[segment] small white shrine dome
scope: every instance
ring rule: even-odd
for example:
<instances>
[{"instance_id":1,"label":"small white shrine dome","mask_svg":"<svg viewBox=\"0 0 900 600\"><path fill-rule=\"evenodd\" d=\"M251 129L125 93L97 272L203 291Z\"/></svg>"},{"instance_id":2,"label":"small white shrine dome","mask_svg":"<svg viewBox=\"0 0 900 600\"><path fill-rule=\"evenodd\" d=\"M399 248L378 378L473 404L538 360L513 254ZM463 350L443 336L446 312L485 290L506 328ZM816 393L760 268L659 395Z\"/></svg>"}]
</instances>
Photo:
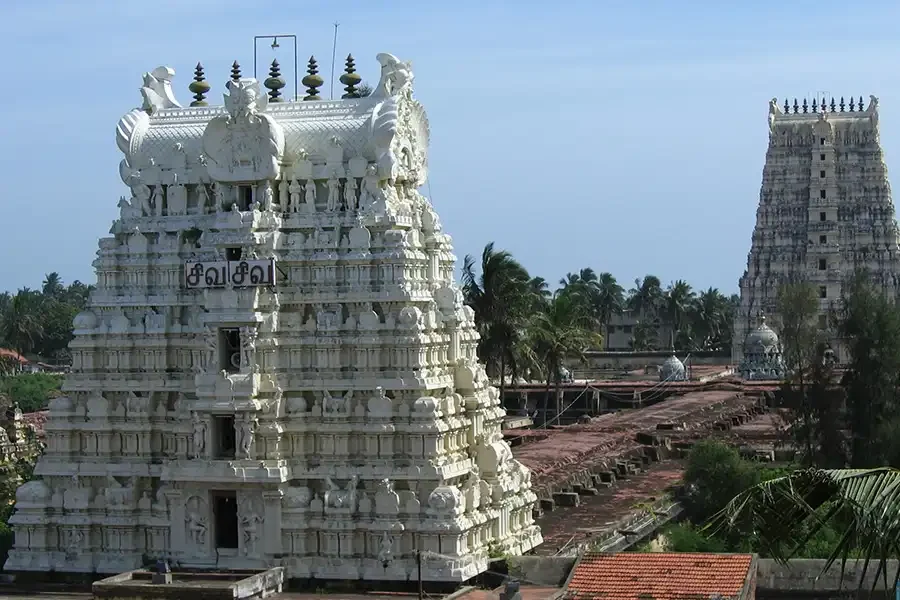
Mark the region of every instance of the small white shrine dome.
<instances>
[{"instance_id":1,"label":"small white shrine dome","mask_svg":"<svg viewBox=\"0 0 900 600\"><path fill-rule=\"evenodd\" d=\"M763 351L779 347L779 338L775 331L766 324L765 315L760 318L760 325L755 329L749 332L744 341L745 353L754 350Z\"/></svg>"},{"instance_id":2,"label":"small white shrine dome","mask_svg":"<svg viewBox=\"0 0 900 600\"><path fill-rule=\"evenodd\" d=\"M79 330L92 330L96 328L98 324L98 320L96 314L91 311L83 311L76 315L73 320L73 328Z\"/></svg>"},{"instance_id":3,"label":"small white shrine dome","mask_svg":"<svg viewBox=\"0 0 900 600\"><path fill-rule=\"evenodd\" d=\"M686 373L684 364L677 357L674 353L666 359L659 369L659 377L660 381L684 381L686 378Z\"/></svg>"}]
</instances>

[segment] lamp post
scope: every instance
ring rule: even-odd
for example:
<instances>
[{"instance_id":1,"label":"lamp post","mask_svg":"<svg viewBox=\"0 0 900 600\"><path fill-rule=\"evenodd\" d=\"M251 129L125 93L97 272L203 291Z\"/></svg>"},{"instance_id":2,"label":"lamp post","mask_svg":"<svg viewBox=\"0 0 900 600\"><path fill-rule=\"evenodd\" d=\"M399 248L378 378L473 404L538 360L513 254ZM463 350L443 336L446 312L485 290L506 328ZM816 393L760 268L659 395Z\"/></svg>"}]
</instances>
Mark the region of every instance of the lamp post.
<instances>
[{"instance_id":1,"label":"lamp post","mask_svg":"<svg viewBox=\"0 0 900 600\"><path fill-rule=\"evenodd\" d=\"M257 78L257 59L258 41L262 39L268 40L272 40L271 48L274 50L281 46L278 42L279 38L292 40L293 44L293 53L294 63L293 67L294 73L294 89L295 91L293 99L295 102L298 98L298 61L297 38L295 34L286 35L266 35L254 36L253 68L254 78Z\"/></svg>"}]
</instances>

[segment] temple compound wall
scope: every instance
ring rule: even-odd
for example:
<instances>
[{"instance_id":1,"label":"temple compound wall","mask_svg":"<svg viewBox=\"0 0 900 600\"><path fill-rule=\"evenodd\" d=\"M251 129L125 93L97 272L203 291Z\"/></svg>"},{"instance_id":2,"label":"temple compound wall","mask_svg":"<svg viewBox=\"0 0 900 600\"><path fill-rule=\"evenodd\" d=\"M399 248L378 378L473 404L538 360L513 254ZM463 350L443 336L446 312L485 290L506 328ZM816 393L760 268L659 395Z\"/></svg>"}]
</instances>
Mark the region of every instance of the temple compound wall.
<instances>
[{"instance_id":1,"label":"temple compound wall","mask_svg":"<svg viewBox=\"0 0 900 600\"><path fill-rule=\"evenodd\" d=\"M840 99L784 102L782 107L774 98L769 105L769 140L756 219L746 270L739 281L741 302L735 324L734 345L735 365L743 360L745 338L758 326L760 317L767 316L776 330L780 329L777 301L778 287L784 283L806 281L815 286L819 300L819 326L828 333L828 312L839 303L843 287L856 270L867 269L871 282L895 299L900 283L900 250L895 211L879 136L878 99L872 95L864 108L863 98ZM847 360L846 351L836 338L831 343L839 361Z\"/></svg>"},{"instance_id":2,"label":"temple compound wall","mask_svg":"<svg viewBox=\"0 0 900 600\"><path fill-rule=\"evenodd\" d=\"M282 101L277 64L263 87L234 68L222 106L206 106L207 83L198 64L192 107L181 108L171 89L172 69L161 67L144 75L144 105L121 118L116 133L122 179L131 190L108 237L101 239L96 261L97 287L87 310L76 317L72 369L61 397L53 400L46 428L46 452L35 469L37 478L18 489L8 570L114 573L139 567L145 559L167 558L182 569L250 569L284 565L292 578L391 580L416 579L419 550L425 580L463 581L487 569L490 553L523 554L542 542L533 520L530 472L514 459L500 432L504 411L477 358L474 319L454 281L452 245L429 201L417 191L426 180L429 127L423 107L412 96L412 67L388 54L380 54L381 78L371 96L360 98L353 85L360 80L349 59L344 99L321 101L315 88L323 83L311 64L306 100Z\"/></svg>"}]
</instances>

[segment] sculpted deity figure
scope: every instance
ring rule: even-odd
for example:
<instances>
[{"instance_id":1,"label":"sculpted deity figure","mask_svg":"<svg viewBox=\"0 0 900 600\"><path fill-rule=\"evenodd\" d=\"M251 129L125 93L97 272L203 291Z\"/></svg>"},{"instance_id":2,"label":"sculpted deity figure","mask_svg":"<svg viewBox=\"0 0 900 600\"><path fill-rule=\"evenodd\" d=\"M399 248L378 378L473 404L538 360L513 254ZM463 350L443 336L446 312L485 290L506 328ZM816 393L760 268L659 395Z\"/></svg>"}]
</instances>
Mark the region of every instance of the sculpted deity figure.
<instances>
[{"instance_id":1,"label":"sculpted deity figure","mask_svg":"<svg viewBox=\"0 0 900 600\"><path fill-rule=\"evenodd\" d=\"M207 371L212 371L215 367L217 353L218 349L217 344L217 336L215 332L209 331L204 336L204 342L205 346L204 351L204 366Z\"/></svg>"},{"instance_id":2,"label":"sculpted deity figure","mask_svg":"<svg viewBox=\"0 0 900 600\"><path fill-rule=\"evenodd\" d=\"M303 186L295 179L290 181L289 189L290 197L288 207L288 212L296 213L300 210L301 198L301 194L303 191Z\"/></svg>"},{"instance_id":3,"label":"sculpted deity figure","mask_svg":"<svg viewBox=\"0 0 900 600\"><path fill-rule=\"evenodd\" d=\"M341 206L340 183L336 173L334 173L327 183L328 187L328 194L326 206L326 210L329 212L335 212L340 210Z\"/></svg>"},{"instance_id":4,"label":"sculpted deity figure","mask_svg":"<svg viewBox=\"0 0 900 600\"><path fill-rule=\"evenodd\" d=\"M224 185L218 182L214 182L213 186L216 208L215 212L220 213L224 212L224 208L226 201L226 189Z\"/></svg>"},{"instance_id":5,"label":"sculpted deity figure","mask_svg":"<svg viewBox=\"0 0 900 600\"><path fill-rule=\"evenodd\" d=\"M307 181L304 187L305 193L305 203L307 212L315 212L316 190L316 185L315 180L310 178Z\"/></svg>"},{"instance_id":6,"label":"sculpted deity figure","mask_svg":"<svg viewBox=\"0 0 900 600\"><path fill-rule=\"evenodd\" d=\"M258 420L255 418L249 418L238 424L239 445L241 456L241 458L250 459L254 441L254 434L258 425Z\"/></svg>"},{"instance_id":7,"label":"sculpted deity figure","mask_svg":"<svg viewBox=\"0 0 900 600\"><path fill-rule=\"evenodd\" d=\"M161 217L163 213L164 201L164 191L162 185L155 185L153 188L152 200L154 216Z\"/></svg>"},{"instance_id":8,"label":"sculpted deity figure","mask_svg":"<svg viewBox=\"0 0 900 600\"><path fill-rule=\"evenodd\" d=\"M267 211L271 211L273 207L274 201L274 195L271 183L267 181L261 184L262 190L262 194L260 194L262 198L262 209Z\"/></svg>"},{"instance_id":9,"label":"sculpted deity figure","mask_svg":"<svg viewBox=\"0 0 900 600\"><path fill-rule=\"evenodd\" d=\"M279 188L279 201L280 209L284 212L288 211L288 206L290 197L289 192L289 184L287 179L283 178L279 183L278 190Z\"/></svg>"},{"instance_id":10,"label":"sculpted deity figure","mask_svg":"<svg viewBox=\"0 0 900 600\"><path fill-rule=\"evenodd\" d=\"M206 533L207 529L205 520L198 512L195 508L190 508L187 513L186 517L186 521L190 539L193 545L197 548L202 548L206 542Z\"/></svg>"},{"instance_id":11,"label":"sculpted deity figure","mask_svg":"<svg viewBox=\"0 0 900 600\"><path fill-rule=\"evenodd\" d=\"M391 537L386 530L383 534L379 547L378 558L383 564L389 563L393 556L393 542Z\"/></svg>"},{"instance_id":12,"label":"sculpted deity figure","mask_svg":"<svg viewBox=\"0 0 900 600\"><path fill-rule=\"evenodd\" d=\"M243 550L245 555L255 555L257 552L257 545L260 535L259 526L264 520L251 508L242 518L242 525L244 541L244 545Z\"/></svg>"},{"instance_id":13,"label":"sculpted deity figure","mask_svg":"<svg viewBox=\"0 0 900 600\"><path fill-rule=\"evenodd\" d=\"M369 207L381 198L382 194L380 183L380 179L377 172L377 167L374 165L368 165L366 172L365 178L364 176L362 193L360 199L360 208L365 209Z\"/></svg>"},{"instance_id":14,"label":"sculpted deity figure","mask_svg":"<svg viewBox=\"0 0 900 600\"><path fill-rule=\"evenodd\" d=\"M150 187L142 183L139 183L132 188L133 195L136 202L132 201L132 206L138 207L143 215L148 216L152 215L151 196L151 192Z\"/></svg>"},{"instance_id":15,"label":"sculpted deity figure","mask_svg":"<svg viewBox=\"0 0 900 600\"><path fill-rule=\"evenodd\" d=\"M324 495L325 504L330 507L335 508L355 508L358 482L358 478L355 474L348 482L343 490L328 476L325 477L325 483L328 488Z\"/></svg>"},{"instance_id":16,"label":"sculpted deity figure","mask_svg":"<svg viewBox=\"0 0 900 600\"><path fill-rule=\"evenodd\" d=\"M339 405L339 401L334 398L328 390L325 390L323 393L322 408L324 413L328 414L338 412L340 408Z\"/></svg>"},{"instance_id":17,"label":"sculpted deity figure","mask_svg":"<svg viewBox=\"0 0 900 600\"><path fill-rule=\"evenodd\" d=\"M357 187L356 178L352 177L347 177L344 189L344 197L345 207L347 211L354 211L358 209Z\"/></svg>"},{"instance_id":18,"label":"sculpted deity figure","mask_svg":"<svg viewBox=\"0 0 900 600\"><path fill-rule=\"evenodd\" d=\"M199 413L193 411L192 416L192 440L194 455L195 458L202 458L204 453L206 442L206 425L201 419Z\"/></svg>"},{"instance_id":19,"label":"sculpted deity figure","mask_svg":"<svg viewBox=\"0 0 900 600\"><path fill-rule=\"evenodd\" d=\"M240 332L241 346L241 355L242 365L247 368L252 369L255 364L255 360L256 342L258 335L257 331L255 327L242 327Z\"/></svg>"},{"instance_id":20,"label":"sculpted deity figure","mask_svg":"<svg viewBox=\"0 0 900 600\"><path fill-rule=\"evenodd\" d=\"M197 185L197 192L198 214L206 214L210 200L209 192L205 183L201 183Z\"/></svg>"}]
</instances>

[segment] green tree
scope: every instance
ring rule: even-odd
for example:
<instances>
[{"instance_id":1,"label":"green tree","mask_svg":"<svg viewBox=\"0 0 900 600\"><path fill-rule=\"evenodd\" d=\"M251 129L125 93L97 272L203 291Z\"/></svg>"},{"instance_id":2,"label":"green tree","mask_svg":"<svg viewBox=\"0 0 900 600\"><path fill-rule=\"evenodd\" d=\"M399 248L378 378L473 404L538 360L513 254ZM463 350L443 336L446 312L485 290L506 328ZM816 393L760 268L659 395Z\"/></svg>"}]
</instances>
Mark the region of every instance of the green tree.
<instances>
[{"instance_id":1,"label":"green tree","mask_svg":"<svg viewBox=\"0 0 900 600\"><path fill-rule=\"evenodd\" d=\"M492 242L485 246L481 257L480 274L476 272L475 259L469 255L465 257L462 275L464 299L474 312L477 326L481 337L478 350L479 356L493 376L498 377L501 399L504 394L508 366L515 363L514 350L525 326L528 314L533 310L535 304L532 279L526 270L508 251L496 251Z\"/></svg>"},{"instance_id":2,"label":"green tree","mask_svg":"<svg viewBox=\"0 0 900 600\"><path fill-rule=\"evenodd\" d=\"M693 445L689 456L683 480L685 493L683 504L686 515L692 522L701 523L725 507L730 499L759 481L759 471L751 464L741 458L737 450L727 444L714 440L703 440Z\"/></svg>"},{"instance_id":3,"label":"green tree","mask_svg":"<svg viewBox=\"0 0 900 600\"><path fill-rule=\"evenodd\" d=\"M708 351L720 351L730 347L733 316L729 300L717 289L711 287L699 293L689 309L688 315L688 321L695 336L695 342L698 349Z\"/></svg>"},{"instance_id":4,"label":"green tree","mask_svg":"<svg viewBox=\"0 0 900 600\"><path fill-rule=\"evenodd\" d=\"M691 310L696 297L690 285L685 280L677 280L668 287L664 293L662 301L666 321L672 326L676 339L680 333L688 334L688 316Z\"/></svg>"},{"instance_id":5,"label":"green tree","mask_svg":"<svg viewBox=\"0 0 900 600\"><path fill-rule=\"evenodd\" d=\"M2 322L0 322L0 340L9 348L23 354L31 352L39 341L43 332L43 317L41 309L41 296L25 287L14 295L2 315Z\"/></svg>"},{"instance_id":6,"label":"green tree","mask_svg":"<svg viewBox=\"0 0 900 600\"><path fill-rule=\"evenodd\" d=\"M526 344L532 348L535 364L541 368L546 386L544 403L543 420L545 424L551 393L551 385L555 383L558 392L562 382L562 368L567 360L585 360L585 351L593 347L599 347L602 343L602 336L592 329L594 322L584 303L574 294L558 294L546 304L544 310L533 315L528 324Z\"/></svg>"},{"instance_id":7,"label":"green tree","mask_svg":"<svg viewBox=\"0 0 900 600\"><path fill-rule=\"evenodd\" d=\"M785 382L784 392L793 410L792 425L791 430L796 440L803 447L807 464L813 461L818 449L813 446L816 435L813 419L813 406L807 389L808 379L812 366L816 360L819 336L817 317L819 308L816 290L812 285L806 282L782 284L778 289L777 300L777 309L781 322L781 340L783 355L789 374Z\"/></svg>"},{"instance_id":8,"label":"green tree","mask_svg":"<svg viewBox=\"0 0 900 600\"><path fill-rule=\"evenodd\" d=\"M626 304L628 309L636 314L641 319L656 317L662 307L664 295L659 278L653 275L647 275L642 279L635 279L635 287L630 290Z\"/></svg>"},{"instance_id":9,"label":"green tree","mask_svg":"<svg viewBox=\"0 0 900 600\"><path fill-rule=\"evenodd\" d=\"M864 470L841 470L802 469L784 476L759 483L738 494L710 520L704 530L717 535L753 532L755 549L762 555L785 561L809 546L810 541L819 540L819 553L831 547L823 572L828 570L835 560L858 557L865 560L866 567L873 560L877 562L877 573L886 577L886 561L900 554L900 470L884 467Z\"/></svg>"},{"instance_id":10,"label":"green tree","mask_svg":"<svg viewBox=\"0 0 900 600\"><path fill-rule=\"evenodd\" d=\"M848 426L850 431L850 465L859 468L881 466L889 463L890 457L885 454L892 441L881 438L888 424L900 411L897 395L898 374L900 370L900 313L894 303L869 284L866 273L858 272L847 286L836 315L836 328L840 337L847 344L851 359L841 383L846 392Z\"/></svg>"}]
</instances>

